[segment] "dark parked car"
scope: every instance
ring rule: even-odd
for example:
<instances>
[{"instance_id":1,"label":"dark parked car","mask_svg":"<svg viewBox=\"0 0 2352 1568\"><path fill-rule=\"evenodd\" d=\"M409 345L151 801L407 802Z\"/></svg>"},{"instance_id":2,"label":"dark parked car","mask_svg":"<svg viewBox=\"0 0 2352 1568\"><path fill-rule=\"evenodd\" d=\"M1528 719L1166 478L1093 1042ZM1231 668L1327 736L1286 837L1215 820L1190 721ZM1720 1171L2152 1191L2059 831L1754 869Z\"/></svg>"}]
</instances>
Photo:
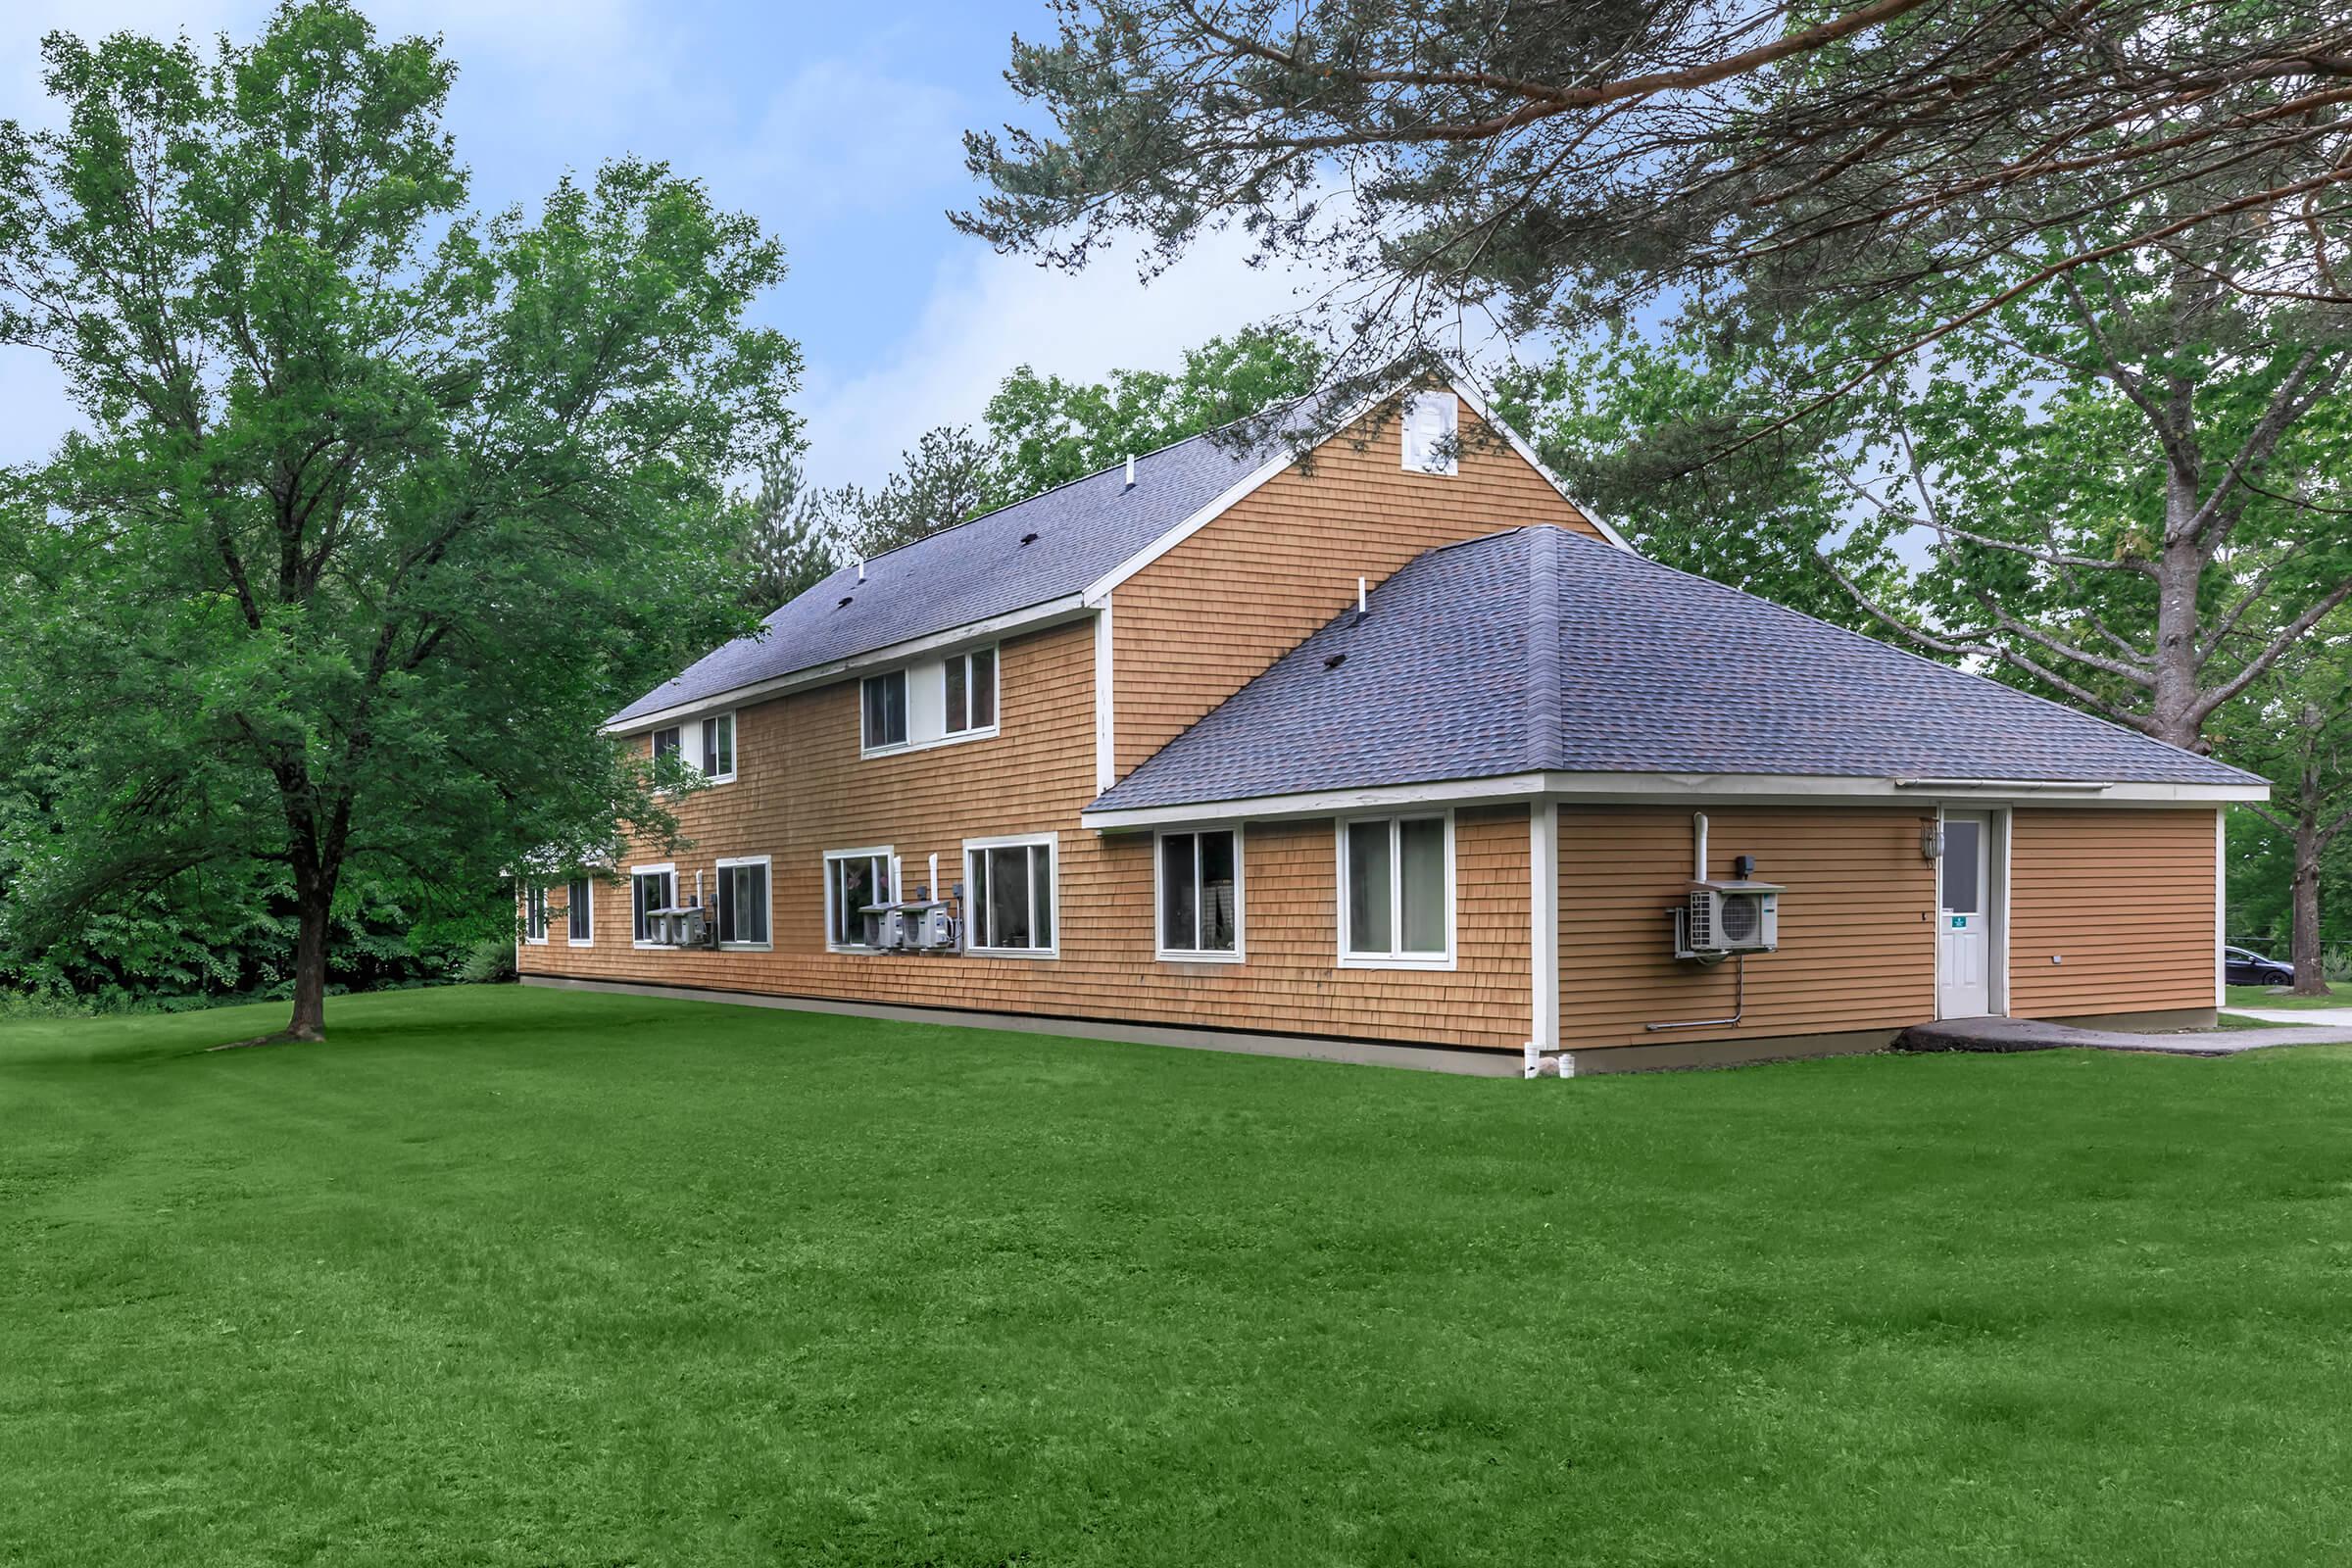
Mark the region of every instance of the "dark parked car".
<instances>
[{"instance_id":1,"label":"dark parked car","mask_svg":"<svg viewBox=\"0 0 2352 1568\"><path fill-rule=\"evenodd\" d=\"M2231 985L2291 985L2294 978L2292 966L2241 948L2224 947L2226 982Z\"/></svg>"}]
</instances>

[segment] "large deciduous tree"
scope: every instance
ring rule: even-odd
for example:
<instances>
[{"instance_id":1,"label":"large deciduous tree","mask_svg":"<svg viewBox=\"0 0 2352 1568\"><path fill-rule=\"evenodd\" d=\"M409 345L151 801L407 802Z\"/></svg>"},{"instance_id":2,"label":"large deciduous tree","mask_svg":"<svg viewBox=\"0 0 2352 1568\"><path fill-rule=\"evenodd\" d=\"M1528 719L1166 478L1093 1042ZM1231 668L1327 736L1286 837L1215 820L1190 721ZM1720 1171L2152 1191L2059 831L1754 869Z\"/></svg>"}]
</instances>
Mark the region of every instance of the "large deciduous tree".
<instances>
[{"instance_id":1,"label":"large deciduous tree","mask_svg":"<svg viewBox=\"0 0 2352 1568\"><path fill-rule=\"evenodd\" d=\"M380 865L442 881L488 878L545 845L572 864L618 841L623 823L670 831L653 784L595 731L612 703L741 624L723 480L788 437L797 350L745 313L782 270L777 247L660 165L624 161L556 188L537 213L474 217L441 114L454 69L428 39L380 40L353 4L286 4L251 45L50 37L43 46L61 128L0 124L0 337L55 359L85 422L47 463L6 476L0 757L40 756L37 810L5 817L34 841L13 847L7 917L19 942L74 919L105 896L214 863L283 868L298 911L290 1038L320 1039L330 917L352 868Z\"/></svg>"},{"instance_id":2,"label":"large deciduous tree","mask_svg":"<svg viewBox=\"0 0 2352 1568\"><path fill-rule=\"evenodd\" d=\"M1668 331L1629 334L1514 387L1513 411L1603 508L1627 515L1661 557L1948 658L1984 660L2033 687L2177 746L2207 751L2210 722L2352 595L2352 532L2340 454L2351 411L2352 320L2333 307L2256 300L2240 284L2266 251L2252 232L2239 254L2218 246L2195 258L2159 250L2082 270L1942 337L1912 366L1873 376L1836 402L1789 414L1845 339L1846 316L1824 310L1795 324L1742 293L1688 302ZM1949 301L1931 298L1914 318L1933 318Z\"/></svg>"},{"instance_id":3,"label":"large deciduous tree","mask_svg":"<svg viewBox=\"0 0 2352 1568\"><path fill-rule=\"evenodd\" d=\"M2289 850L2290 952L2297 995L2329 995L2323 940L2323 886L2333 849L2352 826L2352 617L2338 616L2274 668L2230 716L2222 748L2233 760L2266 773L2277 787L2271 804L2247 808L2283 838Z\"/></svg>"}]
</instances>

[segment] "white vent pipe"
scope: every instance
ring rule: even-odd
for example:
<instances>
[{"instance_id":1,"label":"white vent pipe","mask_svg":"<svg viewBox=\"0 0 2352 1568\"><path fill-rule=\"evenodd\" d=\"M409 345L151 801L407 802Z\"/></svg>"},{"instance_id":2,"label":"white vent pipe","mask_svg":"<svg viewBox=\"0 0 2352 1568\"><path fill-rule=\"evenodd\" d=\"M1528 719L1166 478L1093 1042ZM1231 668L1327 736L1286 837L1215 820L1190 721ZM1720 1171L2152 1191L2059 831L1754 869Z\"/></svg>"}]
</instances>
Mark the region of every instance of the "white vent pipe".
<instances>
[{"instance_id":1,"label":"white vent pipe","mask_svg":"<svg viewBox=\"0 0 2352 1568\"><path fill-rule=\"evenodd\" d=\"M1368 596L1367 579L1359 574L1358 583L1358 617L1365 615L1368 612Z\"/></svg>"},{"instance_id":2,"label":"white vent pipe","mask_svg":"<svg viewBox=\"0 0 2352 1568\"><path fill-rule=\"evenodd\" d=\"M1694 853L1694 871L1693 880L1702 882L1708 880L1708 819L1704 812L1693 813Z\"/></svg>"},{"instance_id":3,"label":"white vent pipe","mask_svg":"<svg viewBox=\"0 0 2352 1568\"><path fill-rule=\"evenodd\" d=\"M1125 459L1125 487L1130 489L1134 487L1137 481L1136 476L1136 458L1131 452Z\"/></svg>"}]
</instances>

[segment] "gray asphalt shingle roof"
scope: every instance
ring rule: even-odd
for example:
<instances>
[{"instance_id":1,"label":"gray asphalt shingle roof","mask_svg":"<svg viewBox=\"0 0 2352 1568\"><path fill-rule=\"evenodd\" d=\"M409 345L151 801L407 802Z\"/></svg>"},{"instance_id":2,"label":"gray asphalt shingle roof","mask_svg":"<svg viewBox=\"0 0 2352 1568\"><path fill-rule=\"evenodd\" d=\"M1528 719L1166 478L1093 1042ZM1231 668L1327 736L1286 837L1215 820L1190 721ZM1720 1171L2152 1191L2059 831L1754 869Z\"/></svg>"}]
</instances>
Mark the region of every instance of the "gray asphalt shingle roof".
<instances>
[{"instance_id":1,"label":"gray asphalt shingle roof","mask_svg":"<svg viewBox=\"0 0 2352 1568\"><path fill-rule=\"evenodd\" d=\"M1075 594L1245 478L1278 452L1289 434L1278 430L1249 449L1203 434L1137 458L1134 489L1125 486L1124 466L1091 475L870 560L861 584L854 565L843 568L767 616L760 632L727 643L612 715L614 723Z\"/></svg>"},{"instance_id":2,"label":"gray asphalt shingle roof","mask_svg":"<svg viewBox=\"0 0 2352 1568\"><path fill-rule=\"evenodd\" d=\"M1536 525L1423 554L1372 592L1364 618L1349 609L1107 791L1092 808L1125 809L1543 771L1583 771L2248 784L2253 776L1991 681L1554 527Z\"/></svg>"}]
</instances>

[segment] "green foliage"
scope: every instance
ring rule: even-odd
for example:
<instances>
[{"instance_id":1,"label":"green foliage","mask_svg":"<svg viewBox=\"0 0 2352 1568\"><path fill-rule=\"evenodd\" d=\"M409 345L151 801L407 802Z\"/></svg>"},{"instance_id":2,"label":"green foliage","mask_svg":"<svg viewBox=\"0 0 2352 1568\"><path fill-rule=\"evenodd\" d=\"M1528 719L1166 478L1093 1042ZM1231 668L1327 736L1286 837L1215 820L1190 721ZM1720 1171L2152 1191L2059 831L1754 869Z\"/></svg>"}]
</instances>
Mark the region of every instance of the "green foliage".
<instances>
[{"instance_id":1,"label":"green foliage","mask_svg":"<svg viewBox=\"0 0 2352 1568\"><path fill-rule=\"evenodd\" d=\"M513 980L517 974L514 947L511 937L485 937L467 949L454 969L453 978L466 983L490 983Z\"/></svg>"},{"instance_id":2,"label":"green foliage","mask_svg":"<svg viewBox=\"0 0 2352 1568\"><path fill-rule=\"evenodd\" d=\"M742 514L740 560L749 572L740 600L745 609L762 616L824 579L840 565L843 545L828 510L828 493L806 488L798 452L787 446L771 452L761 459L760 487L753 494L732 496L729 504Z\"/></svg>"},{"instance_id":3,"label":"green foliage","mask_svg":"<svg viewBox=\"0 0 2352 1568\"><path fill-rule=\"evenodd\" d=\"M0 125L0 336L52 357L86 420L48 462L7 474L0 498L0 943L32 961L78 924L205 867L243 887L282 876L295 903L295 1029L316 1033L344 877L478 890L535 849L574 862L637 827L662 835L672 823L651 777L596 730L605 712L742 626L741 511L724 506L723 478L792 438L797 349L744 316L783 270L777 246L662 165L625 159L556 186L538 211L473 215L441 115L454 68L426 38L384 42L346 0L288 1L252 45L48 38L46 85L67 112L63 130ZM193 972L172 939L122 935L144 970Z\"/></svg>"},{"instance_id":4,"label":"green foliage","mask_svg":"<svg viewBox=\"0 0 2352 1568\"><path fill-rule=\"evenodd\" d=\"M994 493L1002 506L1117 465L1129 455L1145 453L1304 397L1314 389L1325 359L1313 342L1294 333L1252 328L1186 351L1181 372L1114 369L1105 383L1073 383L1021 367L1004 379L983 416L995 449Z\"/></svg>"}]
</instances>

